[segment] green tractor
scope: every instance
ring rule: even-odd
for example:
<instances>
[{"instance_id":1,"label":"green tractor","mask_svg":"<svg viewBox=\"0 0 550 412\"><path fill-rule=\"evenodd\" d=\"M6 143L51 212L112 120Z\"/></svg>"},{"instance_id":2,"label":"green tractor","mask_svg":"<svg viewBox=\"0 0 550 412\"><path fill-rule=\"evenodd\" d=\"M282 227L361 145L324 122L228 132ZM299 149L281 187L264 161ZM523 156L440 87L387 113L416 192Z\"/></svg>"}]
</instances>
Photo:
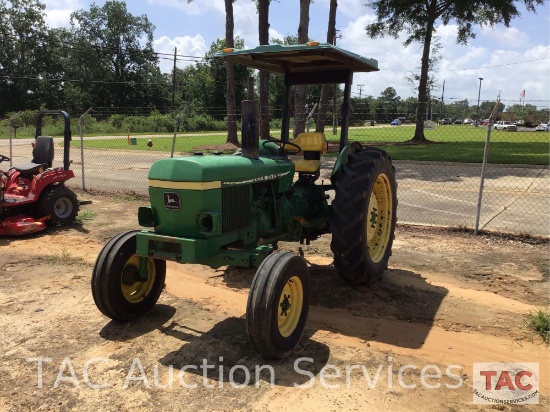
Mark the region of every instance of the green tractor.
<instances>
[{"instance_id":1,"label":"green tractor","mask_svg":"<svg viewBox=\"0 0 550 412\"><path fill-rule=\"evenodd\" d=\"M324 234L332 233L331 247L337 272L351 284L370 284L380 278L387 266L394 237L397 205L395 171L390 158L384 151L348 142L350 91L354 72L378 71L377 62L328 44L312 43L291 46L269 45L247 50L226 49L214 56L227 61L284 75L286 88L284 96L281 139L260 139L257 117L257 102L242 101L242 152L238 155L211 154L162 159L153 164L148 174L150 206L138 209L139 225L147 229L121 233L107 242L96 260L91 283L94 300L101 312L114 320L129 321L153 309L164 286L167 260L183 263L203 264L215 268L223 266L258 267L251 285L246 310L247 333L252 346L265 357L282 358L298 344L306 322L310 300L310 282L307 263L302 256L276 250L278 241L294 241L307 244ZM329 147L323 133L303 133L289 141L290 88L295 85L345 83L339 153L328 184L319 183L321 155ZM330 191L334 191L334 200L328 204Z\"/></svg>"}]
</instances>

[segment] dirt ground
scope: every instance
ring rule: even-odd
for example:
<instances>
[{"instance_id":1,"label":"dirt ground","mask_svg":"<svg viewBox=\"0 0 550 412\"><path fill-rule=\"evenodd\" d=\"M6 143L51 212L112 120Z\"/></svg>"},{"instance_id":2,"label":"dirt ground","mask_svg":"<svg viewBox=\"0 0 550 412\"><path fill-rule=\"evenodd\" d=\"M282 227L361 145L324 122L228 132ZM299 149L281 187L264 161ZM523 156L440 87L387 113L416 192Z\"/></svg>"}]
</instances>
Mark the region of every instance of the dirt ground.
<instances>
[{"instance_id":1,"label":"dirt ground","mask_svg":"<svg viewBox=\"0 0 550 412\"><path fill-rule=\"evenodd\" d=\"M339 278L332 265L329 235L302 248L311 270L312 304L303 340L286 360L264 360L253 351L247 340L244 319L247 294L255 270L231 268L212 269L198 265L168 264L166 288L154 310L137 321L125 324L110 321L96 309L91 295L90 278L96 256L104 243L117 232L137 228L137 207L148 201L101 195L79 194L81 200L93 200L93 204L82 207L83 223L21 238L0 238L0 411L78 410L83 411L257 410L286 411L393 411L548 410L549 375L548 346L524 328L525 315L535 309L548 306L549 280L548 242L530 242L498 236L473 236L466 232L398 226L390 267L381 282L370 288L349 286ZM538 362L540 371L540 405L523 406L472 404L473 362ZM283 249L298 252L298 244L282 244Z\"/></svg>"}]
</instances>

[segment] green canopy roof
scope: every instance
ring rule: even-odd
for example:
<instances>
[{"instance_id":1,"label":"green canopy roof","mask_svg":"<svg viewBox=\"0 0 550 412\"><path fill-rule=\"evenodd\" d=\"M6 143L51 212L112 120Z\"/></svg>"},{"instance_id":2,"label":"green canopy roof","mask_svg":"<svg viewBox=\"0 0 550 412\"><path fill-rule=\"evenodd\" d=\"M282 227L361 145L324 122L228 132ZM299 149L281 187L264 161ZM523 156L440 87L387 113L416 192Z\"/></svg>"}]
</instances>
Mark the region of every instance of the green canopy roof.
<instances>
[{"instance_id":1,"label":"green canopy roof","mask_svg":"<svg viewBox=\"0 0 550 412\"><path fill-rule=\"evenodd\" d=\"M221 58L227 61L258 69L281 74L348 70L352 72L365 72L378 71L378 60L364 57L327 43L310 42L302 45L265 45L250 49L226 49L215 54L213 58Z\"/></svg>"}]
</instances>

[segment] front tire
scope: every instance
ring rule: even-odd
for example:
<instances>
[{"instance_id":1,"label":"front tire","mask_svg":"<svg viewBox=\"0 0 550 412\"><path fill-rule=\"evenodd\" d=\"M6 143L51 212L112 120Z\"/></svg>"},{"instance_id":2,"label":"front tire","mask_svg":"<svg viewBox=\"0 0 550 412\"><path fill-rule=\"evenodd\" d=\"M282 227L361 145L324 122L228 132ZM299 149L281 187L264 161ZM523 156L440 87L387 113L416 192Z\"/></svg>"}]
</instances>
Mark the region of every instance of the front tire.
<instances>
[{"instance_id":1,"label":"front tire","mask_svg":"<svg viewBox=\"0 0 550 412\"><path fill-rule=\"evenodd\" d=\"M335 198L331 205L333 213L330 224L332 234L331 249L334 254L334 265L341 277L354 284L370 284L380 279L388 264L394 237L397 204L395 171L390 158L385 151L374 148L366 148L349 155L348 162L343 167L335 182Z\"/></svg>"},{"instance_id":2,"label":"front tire","mask_svg":"<svg viewBox=\"0 0 550 412\"><path fill-rule=\"evenodd\" d=\"M267 358L282 358L298 344L305 326L310 302L310 286L308 269L304 259L289 252L275 252L267 257L259 267L252 282L247 304L246 319L246 324L249 340L256 351Z\"/></svg>"},{"instance_id":3,"label":"front tire","mask_svg":"<svg viewBox=\"0 0 550 412\"><path fill-rule=\"evenodd\" d=\"M76 194L64 185L59 185L46 188L40 195L37 206L37 213L38 217L51 216L47 223L50 226L62 226L74 223L74 222L79 211L79 205Z\"/></svg>"},{"instance_id":4,"label":"front tire","mask_svg":"<svg viewBox=\"0 0 550 412\"><path fill-rule=\"evenodd\" d=\"M141 257L136 254L136 231L128 231L120 234L112 238L102 249L96 261L92 275L91 286L94 301L99 310L106 316L114 320L123 321L129 321L151 310L158 300L165 283L166 261L147 257Z\"/></svg>"}]
</instances>

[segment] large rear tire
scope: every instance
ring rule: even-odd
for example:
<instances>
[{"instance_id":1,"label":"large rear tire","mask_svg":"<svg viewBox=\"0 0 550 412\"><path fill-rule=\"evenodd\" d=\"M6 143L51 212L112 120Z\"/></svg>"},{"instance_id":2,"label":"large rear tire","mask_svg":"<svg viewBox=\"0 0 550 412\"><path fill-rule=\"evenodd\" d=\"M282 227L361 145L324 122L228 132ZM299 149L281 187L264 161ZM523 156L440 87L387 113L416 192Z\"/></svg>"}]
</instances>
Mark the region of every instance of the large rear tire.
<instances>
[{"instance_id":1,"label":"large rear tire","mask_svg":"<svg viewBox=\"0 0 550 412\"><path fill-rule=\"evenodd\" d=\"M38 200L36 209L38 217L51 216L47 223L50 226L62 226L74 223L79 211L79 205L76 194L64 185L55 185L47 188L43 190Z\"/></svg>"},{"instance_id":2,"label":"large rear tire","mask_svg":"<svg viewBox=\"0 0 550 412\"><path fill-rule=\"evenodd\" d=\"M261 355L267 358L282 358L298 344L305 326L310 302L310 286L308 269L304 259L289 252L275 252L267 257L259 267L252 282L247 304L246 319L247 334L252 345Z\"/></svg>"},{"instance_id":3,"label":"large rear tire","mask_svg":"<svg viewBox=\"0 0 550 412\"><path fill-rule=\"evenodd\" d=\"M349 155L347 164L343 166L335 182L335 198L331 205L333 213L330 224L332 235L331 248L334 254L334 265L341 277L354 284L371 284L380 278L387 268L394 237L397 204L395 171L389 155L382 150L374 148L366 148Z\"/></svg>"},{"instance_id":4,"label":"large rear tire","mask_svg":"<svg viewBox=\"0 0 550 412\"><path fill-rule=\"evenodd\" d=\"M96 259L91 281L92 294L97 308L106 316L117 321L129 321L151 310L158 300L165 283L166 261L147 257L141 257L136 254L136 231L130 231L119 234L107 242ZM142 265L142 272L140 275L140 265Z\"/></svg>"}]
</instances>

